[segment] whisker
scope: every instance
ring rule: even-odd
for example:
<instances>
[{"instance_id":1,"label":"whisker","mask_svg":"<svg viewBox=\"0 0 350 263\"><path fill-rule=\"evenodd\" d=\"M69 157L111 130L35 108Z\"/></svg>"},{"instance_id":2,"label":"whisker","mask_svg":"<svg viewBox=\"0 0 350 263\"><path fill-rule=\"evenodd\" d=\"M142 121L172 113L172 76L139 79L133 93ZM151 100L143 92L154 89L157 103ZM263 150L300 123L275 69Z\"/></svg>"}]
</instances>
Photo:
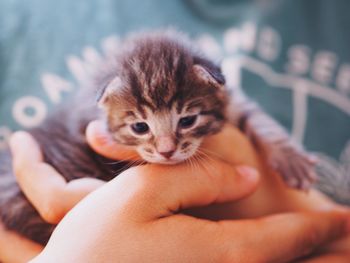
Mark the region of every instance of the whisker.
<instances>
[{"instance_id":1,"label":"whisker","mask_svg":"<svg viewBox=\"0 0 350 263\"><path fill-rule=\"evenodd\" d=\"M197 169L197 165L195 161L195 159L191 158L190 161L191 159L192 168L192 172L195 173Z\"/></svg>"},{"instance_id":2,"label":"whisker","mask_svg":"<svg viewBox=\"0 0 350 263\"><path fill-rule=\"evenodd\" d=\"M221 160L225 161L222 156L221 156L217 153L213 151L203 148L199 149L203 152L215 157Z\"/></svg>"},{"instance_id":3,"label":"whisker","mask_svg":"<svg viewBox=\"0 0 350 263\"><path fill-rule=\"evenodd\" d=\"M201 167L201 163L199 159L198 160L198 156L194 155L193 158L194 165L196 170L199 170Z\"/></svg>"},{"instance_id":4,"label":"whisker","mask_svg":"<svg viewBox=\"0 0 350 263\"><path fill-rule=\"evenodd\" d=\"M132 160L133 159L135 159L139 156L135 154L131 154L133 155L126 156L126 158L124 159L118 160L111 162L105 162L105 164L109 164L111 165L118 164L122 162L128 162Z\"/></svg>"},{"instance_id":5,"label":"whisker","mask_svg":"<svg viewBox=\"0 0 350 263\"><path fill-rule=\"evenodd\" d=\"M194 171L193 170L191 158L187 159L186 158L185 162L188 163L188 164L190 168L190 172L193 173Z\"/></svg>"},{"instance_id":6,"label":"whisker","mask_svg":"<svg viewBox=\"0 0 350 263\"><path fill-rule=\"evenodd\" d=\"M113 175L116 176L122 172L132 167L143 165L147 163L146 161L142 160L133 160L135 161L127 162L127 164L116 171L115 172Z\"/></svg>"},{"instance_id":7,"label":"whisker","mask_svg":"<svg viewBox=\"0 0 350 263\"><path fill-rule=\"evenodd\" d=\"M209 167L211 170L211 172L215 172L215 166L211 164L210 160L211 161L215 161L215 159L204 152L203 151L199 151L197 156L202 160L202 163L205 168Z\"/></svg>"}]
</instances>

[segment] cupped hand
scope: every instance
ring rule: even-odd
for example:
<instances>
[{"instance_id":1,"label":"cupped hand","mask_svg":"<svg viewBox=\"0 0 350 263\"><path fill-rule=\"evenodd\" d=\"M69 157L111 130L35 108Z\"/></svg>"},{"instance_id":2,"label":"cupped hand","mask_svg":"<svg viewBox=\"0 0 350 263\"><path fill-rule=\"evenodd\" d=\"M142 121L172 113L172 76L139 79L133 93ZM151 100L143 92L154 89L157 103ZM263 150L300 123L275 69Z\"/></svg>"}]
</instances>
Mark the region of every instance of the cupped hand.
<instances>
[{"instance_id":1,"label":"cupped hand","mask_svg":"<svg viewBox=\"0 0 350 263\"><path fill-rule=\"evenodd\" d=\"M304 255L325 242L341 236L347 228L349 214L340 212L332 212L277 215L254 220L226 221L210 221L181 214L182 209L198 206L204 206L214 203L232 201L243 198L253 192L258 183L258 173L246 167L237 168L220 161L212 161L215 175L200 167L195 172L185 165L177 165L173 167L148 165L131 168L92 193L84 199L68 213L58 225L45 249L33 262L47 262L57 258L66 262L107 262L111 259L122 262L286 262Z\"/></svg>"},{"instance_id":2,"label":"cupped hand","mask_svg":"<svg viewBox=\"0 0 350 263\"><path fill-rule=\"evenodd\" d=\"M37 199L43 199L41 193L51 194L41 188L56 189L58 194L65 189L72 189L63 191L67 197L64 202L66 209L60 209L62 215L93 189L101 187L81 201L61 222L45 250L36 260L40 262L52 261L57 256L67 255L67 259L87 259L97 257L102 260L108 257L129 260L139 258L152 260L161 259L186 261L249 262L283 262L299 257L330 240L343 235L347 232L348 213L339 211L294 213L264 217L259 219L214 222L185 215L180 213L182 209L195 206L204 206L214 203L238 200L252 193L257 186L259 177L254 170L246 166L235 167L218 159L225 159L225 149L219 151L220 158L209 159L212 169L202 165L197 169L185 164L168 167L164 166L150 165L130 169L102 187L100 182L73 181L67 184L53 168L42 162L40 150L29 135L21 133L14 136L11 142L14 157L14 167L17 172L20 184L39 210L48 206ZM99 152L110 157L132 156L129 148L112 144L99 122L94 122L88 128L87 137L93 148ZM257 164L249 149L239 149L245 156L249 164ZM244 158L237 153L237 163L244 162ZM35 183L35 178L42 180L39 186ZM50 218L60 220L60 216ZM30 245L21 248L29 249ZM58 201L52 202L58 206Z\"/></svg>"}]
</instances>

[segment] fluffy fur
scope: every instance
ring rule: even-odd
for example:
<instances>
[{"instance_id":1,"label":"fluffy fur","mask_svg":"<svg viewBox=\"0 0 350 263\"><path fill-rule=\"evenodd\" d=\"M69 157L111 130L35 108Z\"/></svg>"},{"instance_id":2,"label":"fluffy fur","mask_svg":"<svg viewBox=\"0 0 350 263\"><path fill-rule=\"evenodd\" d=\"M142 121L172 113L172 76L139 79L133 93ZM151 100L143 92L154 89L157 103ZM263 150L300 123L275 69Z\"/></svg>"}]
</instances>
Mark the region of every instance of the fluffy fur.
<instances>
[{"instance_id":1,"label":"fluffy fur","mask_svg":"<svg viewBox=\"0 0 350 263\"><path fill-rule=\"evenodd\" d=\"M134 45L121 53L116 59L116 65L112 67L113 71L112 78L106 85L100 104L107 114L108 126L116 141L123 144L135 146L140 155L148 162L163 163L176 163L187 159L195 153L201 141L204 136L218 132L226 120L226 108L228 96L224 87L225 80L219 68L211 62L198 54L182 41L175 41L173 37L155 34L139 37L133 40ZM148 126L149 131L139 134L133 131L132 126L137 123L142 123ZM194 122L190 125L184 126L183 121L191 117Z\"/></svg>"},{"instance_id":2,"label":"fluffy fur","mask_svg":"<svg viewBox=\"0 0 350 263\"><path fill-rule=\"evenodd\" d=\"M242 129L265 154L272 167L281 173L288 185L299 188L308 188L315 176L312 170L312 161L300 147L293 144L284 130L245 97L234 94L230 100L225 85L225 80L220 68L198 52L185 40L176 33L158 33L138 35L127 39L119 53L106 59L101 70L96 76L96 82L92 85L98 94L98 104L103 110L103 114L111 134L117 142L134 147L147 162L172 164L188 159L196 152L204 137L219 132L224 123L228 121ZM55 168L68 180L85 177L93 177L108 181L124 169L125 163L111 165L111 161L93 152L85 141L84 132L88 122L99 117L97 106L92 101L94 89L86 88L78 95L51 115L41 126L30 131L39 143L44 154L45 160ZM6 151L0 158L0 217L5 226L41 244L46 243L54 227L43 221L16 184L12 171L10 154Z\"/></svg>"}]
</instances>

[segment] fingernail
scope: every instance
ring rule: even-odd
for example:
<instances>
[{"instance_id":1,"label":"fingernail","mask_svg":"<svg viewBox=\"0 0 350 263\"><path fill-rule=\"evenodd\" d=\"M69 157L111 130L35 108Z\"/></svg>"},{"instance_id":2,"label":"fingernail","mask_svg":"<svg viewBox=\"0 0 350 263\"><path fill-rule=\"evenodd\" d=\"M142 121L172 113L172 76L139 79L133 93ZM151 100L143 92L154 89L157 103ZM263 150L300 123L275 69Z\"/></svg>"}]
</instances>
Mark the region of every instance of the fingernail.
<instances>
[{"instance_id":1,"label":"fingernail","mask_svg":"<svg viewBox=\"0 0 350 263\"><path fill-rule=\"evenodd\" d=\"M236 171L243 177L248 178L254 180L256 180L258 177L258 171L255 169L251 167L247 166L238 166L240 167L236 167Z\"/></svg>"},{"instance_id":2,"label":"fingernail","mask_svg":"<svg viewBox=\"0 0 350 263\"><path fill-rule=\"evenodd\" d=\"M89 124L92 128L94 132L95 133L101 136L103 136L107 134L108 134L107 131L107 127L105 122L101 120L97 120L93 121Z\"/></svg>"},{"instance_id":3,"label":"fingernail","mask_svg":"<svg viewBox=\"0 0 350 263\"><path fill-rule=\"evenodd\" d=\"M89 141L89 139L92 139L93 141L97 141L100 144L105 145L110 144L112 141L112 137L111 139L110 135L107 130L106 124L104 121L98 120L94 120L96 121L93 121L88 125L86 133Z\"/></svg>"},{"instance_id":4,"label":"fingernail","mask_svg":"<svg viewBox=\"0 0 350 263\"><path fill-rule=\"evenodd\" d=\"M19 131L14 133L13 133L11 137L10 136L9 144L11 149L13 150L17 147L21 145L23 141L25 141L26 138L27 140L27 136L26 132Z\"/></svg>"}]
</instances>

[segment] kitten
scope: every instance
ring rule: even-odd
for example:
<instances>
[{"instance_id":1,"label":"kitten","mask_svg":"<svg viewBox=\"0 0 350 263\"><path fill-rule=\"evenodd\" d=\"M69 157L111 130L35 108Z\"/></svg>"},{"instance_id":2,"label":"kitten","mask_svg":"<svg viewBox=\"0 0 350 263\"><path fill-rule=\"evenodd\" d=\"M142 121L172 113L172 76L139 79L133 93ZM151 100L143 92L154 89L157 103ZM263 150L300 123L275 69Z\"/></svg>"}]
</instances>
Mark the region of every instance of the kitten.
<instances>
[{"instance_id":1,"label":"kitten","mask_svg":"<svg viewBox=\"0 0 350 263\"><path fill-rule=\"evenodd\" d=\"M220 68L194 49L189 43L177 34L156 32L135 36L125 40L123 46L115 57L106 58L103 66L97 75L95 86L99 95L98 104L103 110L109 132L118 143L133 146L144 160L154 163L173 164L186 160L195 154L202 141L207 135L218 133L227 121L240 128L266 156L267 160L272 167L279 172L289 186L305 189L309 188L315 177L312 158L290 140L286 132L253 103L240 94L230 94L225 86L225 79L221 72ZM126 167L128 163L115 163L95 153L86 143L84 133L86 127L89 122L99 117L96 105L87 102L93 97L93 88L84 88L81 93L53 113L41 126L29 131L40 144L46 161L54 167L68 180L86 177L92 177L104 180L109 180ZM41 244L46 244L55 226L44 222L23 194L16 183L11 166L11 157L9 152L3 152L0 158L0 217L5 226Z\"/></svg>"}]
</instances>

